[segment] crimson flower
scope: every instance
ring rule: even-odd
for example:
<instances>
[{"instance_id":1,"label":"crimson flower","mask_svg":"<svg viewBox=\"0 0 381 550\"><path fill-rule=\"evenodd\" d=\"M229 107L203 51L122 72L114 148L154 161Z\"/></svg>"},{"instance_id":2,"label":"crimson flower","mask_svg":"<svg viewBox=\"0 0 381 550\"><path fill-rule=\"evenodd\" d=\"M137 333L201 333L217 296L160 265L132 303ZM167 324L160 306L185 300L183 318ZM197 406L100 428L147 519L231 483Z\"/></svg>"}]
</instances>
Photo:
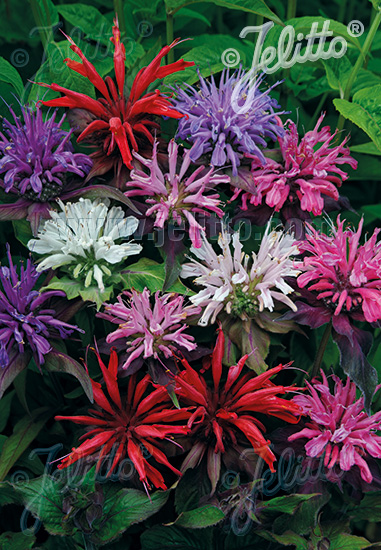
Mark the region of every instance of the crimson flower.
<instances>
[{"instance_id":1,"label":"crimson flower","mask_svg":"<svg viewBox=\"0 0 381 550\"><path fill-rule=\"evenodd\" d=\"M96 470L98 472L105 458L112 456L112 463L108 466L107 477L109 477L126 456L131 460L146 491L154 487L167 490L162 474L145 458L146 450L155 461L168 467L177 475L182 474L169 463L164 453L159 447L159 441L164 440L170 441L173 434L185 434L190 430L182 423L191 416L187 409L176 409L172 407L165 387L158 387L142 398L152 381L148 374L138 382L135 375L129 377L127 393L123 398L119 390L117 378L118 357L115 350L111 350L109 364L107 368L97 353L99 363L107 389L108 398L99 383L91 380L94 399L98 409L91 409L88 416L56 416L55 420L69 420L89 427L90 431L80 437L86 440L62 460L58 467L60 469L67 467L82 458L90 455L97 463ZM177 425L169 424L171 422L181 422Z\"/></svg>"},{"instance_id":2,"label":"crimson flower","mask_svg":"<svg viewBox=\"0 0 381 550\"><path fill-rule=\"evenodd\" d=\"M182 464L181 471L196 467L206 454L208 475L212 485L212 493L215 491L221 470L221 458L225 459L238 458L249 443L256 454L268 464L271 471L275 471L273 465L276 459L270 448L270 441L264 438L265 427L254 414L259 413L277 417L291 423L298 422L301 411L297 404L276 396L295 390L295 388L276 385L270 381L271 377L282 370L284 366L280 365L255 377L251 371L240 377L248 355L243 356L236 365L229 367L226 383L220 385L222 373L222 361L224 353L224 334L220 328L217 342L211 358L213 388L208 387L203 377L190 366L185 359L181 361L185 369L175 376L177 387L176 391L182 403L196 408L189 418L190 436L194 443L191 450Z\"/></svg>"},{"instance_id":3,"label":"crimson flower","mask_svg":"<svg viewBox=\"0 0 381 550\"><path fill-rule=\"evenodd\" d=\"M153 131L160 128L154 119L154 115L164 116L179 119L186 115L178 112L159 90L141 96L143 92L157 79L161 79L168 75L194 65L194 63L182 60L160 67L161 61L178 42L178 38L170 45L163 47L159 53L147 67L143 67L138 73L134 81L129 96L125 95L125 48L122 42L117 19L114 19L113 35L110 39L114 45L114 63L116 84L109 75L103 80L92 64L88 61L79 47L68 37L71 44L70 49L80 57L81 62L65 59L66 66L89 79L102 96L98 99L94 99L84 94L73 91L56 84L40 84L64 95L63 97L42 102L46 106L66 107L76 110L71 118L73 123L80 132L77 141L85 141L95 147L92 157L94 164L88 178L105 173L114 167L119 175L124 164L132 170L132 156L131 149L142 152L154 142Z\"/></svg>"}]
</instances>

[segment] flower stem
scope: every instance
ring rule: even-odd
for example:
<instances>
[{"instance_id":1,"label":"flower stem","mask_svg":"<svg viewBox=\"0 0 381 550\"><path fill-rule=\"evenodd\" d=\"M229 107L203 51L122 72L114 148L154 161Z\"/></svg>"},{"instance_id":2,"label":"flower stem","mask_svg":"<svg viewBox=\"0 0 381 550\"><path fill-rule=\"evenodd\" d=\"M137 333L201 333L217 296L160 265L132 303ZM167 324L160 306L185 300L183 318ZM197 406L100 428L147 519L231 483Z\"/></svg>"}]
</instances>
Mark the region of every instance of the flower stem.
<instances>
[{"instance_id":1,"label":"flower stem","mask_svg":"<svg viewBox=\"0 0 381 550\"><path fill-rule=\"evenodd\" d=\"M123 6L123 1L121 0L114 0L114 9L117 15L120 30L122 38L126 38L126 28L124 15Z\"/></svg>"},{"instance_id":2,"label":"flower stem","mask_svg":"<svg viewBox=\"0 0 381 550\"><path fill-rule=\"evenodd\" d=\"M286 19L289 20L295 18L296 14L297 6L297 0L288 0L287 11Z\"/></svg>"},{"instance_id":3,"label":"flower stem","mask_svg":"<svg viewBox=\"0 0 381 550\"><path fill-rule=\"evenodd\" d=\"M332 319L328 324L327 324L321 340L320 345L315 358L311 373L311 378L314 378L319 372L324 355L329 339L331 335L332 327Z\"/></svg>"},{"instance_id":4,"label":"flower stem","mask_svg":"<svg viewBox=\"0 0 381 550\"><path fill-rule=\"evenodd\" d=\"M337 17L337 21L342 22L343 22L347 7L347 0L341 0L341 1Z\"/></svg>"},{"instance_id":5,"label":"flower stem","mask_svg":"<svg viewBox=\"0 0 381 550\"><path fill-rule=\"evenodd\" d=\"M351 93L352 87L356 79L358 74L364 63L366 57L370 50L372 43L381 21L381 9L376 14L374 18L367 36L362 49L352 70L345 89L343 99L348 101ZM343 129L345 120L343 116L344 115L340 115L338 123L338 129L341 130Z\"/></svg>"},{"instance_id":6,"label":"flower stem","mask_svg":"<svg viewBox=\"0 0 381 550\"><path fill-rule=\"evenodd\" d=\"M41 17L40 14L39 6L37 0L30 0L30 3L33 16L36 26L40 35L40 37L44 50L47 45L48 43L48 37Z\"/></svg>"},{"instance_id":7,"label":"flower stem","mask_svg":"<svg viewBox=\"0 0 381 550\"><path fill-rule=\"evenodd\" d=\"M173 44L172 43L174 39L173 17L173 13L171 12L167 12L166 17L166 35L167 45ZM174 62L174 53L172 48L168 53L167 58L167 63L169 64Z\"/></svg>"}]
</instances>

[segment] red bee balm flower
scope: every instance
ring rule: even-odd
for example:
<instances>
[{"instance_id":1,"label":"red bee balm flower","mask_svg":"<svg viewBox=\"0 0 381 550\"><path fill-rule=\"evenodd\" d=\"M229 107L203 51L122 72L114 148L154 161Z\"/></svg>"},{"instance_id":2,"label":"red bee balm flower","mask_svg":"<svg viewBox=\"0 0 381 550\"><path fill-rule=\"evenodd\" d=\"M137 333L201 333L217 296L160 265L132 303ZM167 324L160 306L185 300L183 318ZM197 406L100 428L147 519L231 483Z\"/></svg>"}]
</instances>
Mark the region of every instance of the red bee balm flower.
<instances>
[{"instance_id":1,"label":"red bee balm flower","mask_svg":"<svg viewBox=\"0 0 381 550\"><path fill-rule=\"evenodd\" d=\"M119 174L123 164L132 170L132 158L131 149L138 151L148 143L153 144L152 130L160 128L151 115L160 115L178 119L186 115L178 112L159 90L142 96L143 92L157 79L161 79L168 75L194 65L194 63L182 60L160 67L161 61L178 42L179 38L170 45L164 47L148 66L141 69L134 80L129 96L125 96L124 88L125 78L125 48L122 42L117 19L114 19L113 35L110 39L114 45L114 64L117 87L109 75L103 80L92 64L88 61L79 47L67 36L71 44L70 49L78 55L82 62L69 59L64 60L68 67L90 80L102 97L94 99L84 94L73 91L54 83L49 84L39 83L55 91L63 93L64 97L41 102L46 106L67 107L71 109L80 109L77 122L81 131L77 141L85 141L98 148L92 155L94 165L87 179L97 175L102 175L115 166Z\"/></svg>"},{"instance_id":2,"label":"red bee balm flower","mask_svg":"<svg viewBox=\"0 0 381 550\"><path fill-rule=\"evenodd\" d=\"M269 446L270 442L263 437L265 427L252 413L261 413L277 417L291 423L298 423L301 410L297 404L276 396L295 390L296 388L277 386L269 379L284 368L282 364L255 377L251 371L240 377L241 373L248 355L243 356L236 365L229 368L226 383L220 384L222 373L222 361L224 353L224 335L220 328L216 345L211 358L213 380L214 388L209 388L204 380L183 358L182 363L186 368L175 377L177 384L177 393L184 404L198 406L188 420L188 426L191 430L190 435L195 442L181 468L183 472L198 465L206 453L207 455L207 468L212 487L212 493L215 491L220 474L222 456L235 451L240 455L249 442L256 454L263 458L273 472L273 464L276 459Z\"/></svg>"},{"instance_id":3,"label":"red bee balm flower","mask_svg":"<svg viewBox=\"0 0 381 550\"><path fill-rule=\"evenodd\" d=\"M190 430L182 424L191 414L185 409L173 409L165 387L159 387L143 398L148 387L152 382L150 376L146 375L138 384L134 375L129 378L127 393L125 400L120 396L117 380L118 357L116 352L112 349L108 369L104 364L98 354L98 360L106 385L109 398L103 391L100 383L91 380L95 402L99 408L88 410L93 416L56 416L54 420L68 420L91 427L90 431L80 437L86 440L62 460L57 468L62 469L87 456L93 456L97 463L96 471L100 470L103 460L113 452L113 459L107 473L108 478L126 456L132 461L146 490L151 489L151 483L157 488L167 490L162 474L148 462L143 453L144 448L159 463L169 467L177 476L182 474L169 463L163 451L159 449L157 440L171 440L170 436L177 434L185 435ZM180 421L181 425L163 424L172 421L176 422Z\"/></svg>"}]
</instances>

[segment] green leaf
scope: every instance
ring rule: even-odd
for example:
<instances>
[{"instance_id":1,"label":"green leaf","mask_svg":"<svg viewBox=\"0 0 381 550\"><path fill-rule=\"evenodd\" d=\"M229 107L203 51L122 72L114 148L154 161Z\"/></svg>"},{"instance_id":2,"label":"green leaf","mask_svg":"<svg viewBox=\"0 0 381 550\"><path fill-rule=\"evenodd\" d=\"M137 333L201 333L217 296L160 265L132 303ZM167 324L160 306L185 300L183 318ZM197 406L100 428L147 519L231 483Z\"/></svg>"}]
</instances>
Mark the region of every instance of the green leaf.
<instances>
[{"instance_id":1,"label":"green leaf","mask_svg":"<svg viewBox=\"0 0 381 550\"><path fill-rule=\"evenodd\" d=\"M0 432L2 432L7 424L10 413L11 403L13 398L15 394L15 391L13 390L0 400Z\"/></svg>"},{"instance_id":2,"label":"green leaf","mask_svg":"<svg viewBox=\"0 0 381 550\"><path fill-rule=\"evenodd\" d=\"M270 343L270 338L269 334L260 328L254 320L245 321L237 320L233 322L223 322L223 328L225 333L232 342L237 345L241 352L241 356L246 354L250 355L245 364L259 374L267 370L268 366L265 361L269 351Z\"/></svg>"},{"instance_id":3,"label":"green leaf","mask_svg":"<svg viewBox=\"0 0 381 550\"><path fill-rule=\"evenodd\" d=\"M353 152L357 153L361 153L371 155L381 156L381 150L377 148L377 146L372 142L366 142L368 143L364 143L357 145L351 145L350 149L352 154Z\"/></svg>"},{"instance_id":4,"label":"green leaf","mask_svg":"<svg viewBox=\"0 0 381 550\"><path fill-rule=\"evenodd\" d=\"M9 471L23 453L37 436L47 421L50 417L50 413L46 413L45 407L42 412L41 408L34 412L31 418L28 414L20 420L15 426L12 434L4 444L0 460L0 481L4 480Z\"/></svg>"},{"instance_id":5,"label":"green leaf","mask_svg":"<svg viewBox=\"0 0 381 550\"><path fill-rule=\"evenodd\" d=\"M2 57L0 57L0 81L7 83L12 85L18 96L22 96L24 88L24 85L21 77L16 69L6 60Z\"/></svg>"},{"instance_id":6,"label":"green leaf","mask_svg":"<svg viewBox=\"0 0 381 550\"><path fill-rule=\"evenodd\" d=\"M81 287L79 294L84 301L94 302L98 311L103 303L109 300L113 294L114 290L112 286L106 287L102 293L98 286L91 286L87 288Z\"/></svg>"},{"instance_id":7,"label":"green leaf","mask_svg":"<svg viewBox=\"0 0 381 550\"><path fill-rule=\"evenodd\" d=\"M95 302L98 311L103 303L109 300L113 293L113 286L106 287L102 293L98 286L91 286L85 289L83 282L75 279L71 279L67 276L60 277L62 278L55 277L50 281L48 285L44 287L44 290L62 290L66 295L69 300L70 300L79 296L85 301Z\"/></svg>"},{"instance_id":8,"label":"green leaf","mask_svg":"<svg viewBox=\"0 0 381 550\"><path fill-rule=\"evenodd\" d=\"M62 522L64 515L62 505L63 494L61 491L62 487L55 479L47 475L45 475L27 482L14 485L14 489L20 494L24 504L33 516L41 520L46 530L53 535L70 535L73 529L69 522Z\"/></svg>"},{"instance_id":9,"label":"green leaf","mask_svg":"<svg viewBox=\"0 0 381 550\"><path fill-rule=\"evenodd\" d=\"M326 493L319 495L315 495L310 499L302 503L296 510L293 515L282 515L276 518L273 523L273 532L280 533L290 530L300 535L304 535L310 532L311 529L314 529L318 522L318 518L321 510L331 497L327 490Z\"/></svg>"},{"instance_id":10,"label":"green leaf","mask_svg":"<svg viewBox=\"0 0 381 550\"><path fill-rule=\"evenodd\" d=\"M89 400L93 403L93 394L91 381L88 374L83 366L73 359L65 354L54 349L45 356L45 361L44 368L51 372L62 372L74 376L80 383Z\"/></svg>"},{"instance_id":11,"label":"green leaf","mask_svg":"<svg viewBox=\"0 0 381 550\"><path fill-rule=\"evenodd\" d=\"M13 220L12 222L15 236L27 249L28 242L33 236L30 224L27 220L23 219L24 220Z\"/></svg>"},{"instance_id":12,"label":"green leaf","mask_svg":"<svg viewBox=\"0 0 381 550\"><path fill-rule=\"evenodd\" d=\"M277 512L289 514L293 514L302 503L319 495L316 492L311 494L297 494L287 495L279 497L274 498L260 505L261 513L262 511L269 512Z\"/></svg>"},{"instance_id":13,"label":"green leaf","mask_svg":"<svg viewBox=\"0 0 381 550\"><path fill-rule=\"evenodd\" d=\"M353 69L352 65L346 56L344 56L338 59L334 58L327 59L322 61L325 69L329 85L332 89L340 91L340 93L344 93L345 88L348 80Z\"/></svg>"},{"instance_id":14,"label":"green leaf","mask_svg":"<svg viewBox=\"0 0 381 550\"><path fill-rule=\"evenodd\" d=\"M330 540L330 547L339 550L361 550L370 547L371 543L367 540L365 538L348 534L341 534L336 537L331 539Z\"/></svg>"},{"instance_id":15,"label":"green leaf","mask_svg":"<svg viewBox=\"0 0 381 550\"><path fill-rule=\"evenodd\" d=\"M182 58L186 61L193 61L196 66L189 67L182 71L168 76L164 79L164 85L168 85L181 84L185 82L192 85L200 79L196 70L198 67L203 77L207 77L215 73L222 71L225 67L221 60L221 53L217 48L217 50L202 46L201 46L190 49Z\"/></svg>"},{"instance_id":16,"label":"green leaf","mask_svg":"<svg viewBox=\"0 0 381 550\"><path fill-rule=\"evenodd\" d=\"M0 482L0 505L1 507L9 504L19 504L21 503L21 499L19 495L17 494L12 486L9 482Z\"/></svg>"},{"instance_id":17,"label":"green leaf","mask_svg":"<svg viewBox=\"0 0 381 550\"><path fill-rule=\"evenodd\" d=\"M36 536L32 535L25 536L27 535L23 532L6 532L0 535L0 548L3 550L28 550L32 548L36 540Z\"/></svg>"},{"instance_id":18,"label":"green leaf","mask_svg":"<svg viewBox=\"0 0 381 550\"><path fill-rule=\"evenodd\" d=\"M352 121L358 126L370 137L377 148L381 151L381 85L378 85L366 88L359 91L354 94L352 103L343 99L334 99L333 102L337 110L346 118Z\"/></svg>"},{"instance_id":19,"label":"green leaf","mask_svg":"<svg viewBox=\"0 0 381 550\"><path fill-rule=\"evenodd\" d=\"M296 550L308 550L308 544L306 540L302 537L296 533L291 531L287 531L281 535L274 534L268 531L263 531L258 534L267 540L271 541L275 541L285 546L294 546Z\"/></svg>"},{"instance_id":20,"label":"green leaf","mask_svg":"<svg viewBox=\"0 0 381 550\"><path fill-rule=\"evenodd\" d=\"M349 514L354 520L359 521L364 520L372 522L381 522L381 491L375 491L377 492L366 493L362 500L354 509L349 512Z\"/></svg>"},{"instance_id":21,"label":"green leaf","mask_svg":"<svg viewBox=\"0 0 381 550\"><path fill-rule=\"evenodd\" d=\"M106 501L103 507L104 521L101 531L97 535L101 542L104 543L111 541L133 524L140 523L154 514L164 506L168 499L170 491L157 491L150 495L150 499L144 492L134 489L122 489L115 494L109 499L105 495Z\"/></svg>"},{"instance_id":22,"label":"green leaf","mask_svg":"<svg viewBox=\"0 0 381 550\"><path fill-rule=\"evenodd\" d=\"M76 28L78 28L85 33L86 37L108 46L110 37L112 36L112 24L93 6L80 3L76 3L74 4L62 4L57 6L57 9L64 19ZM76 43L75 36L73 38Z\"/></svg>"},{"instance_id":23,"label":"green leaf","mask_svg":"<svg viewBox=\"0 0 381 550\"><path fill-rule=\"evenodd\" d=\"M120 276L123 281L125 290L133 288L141 293L146 286L151 293L162 290L165 279L165 264L160 264L148 258L141 258L138 262L127 267L127 268L120 272ZM180 294L192 295L194 293L179 281L177 281L166 291L171 292L176 292Z\"/></svg>"},{"instance_id":24,"label":"green leaf","mask_svg":"<svg viewBox=\"0 0 381 550\"><path fill-rule=\"evenodd\" d=\"M200 499L210 494L211 488L210 482L208 476L204 475L204 471L200 468L195 469L188 469L180 479L176 487L175 494L175 506L177 513L187 512L187 511L196 509L199 505Z\"/></svg>"},{"instance_id":25,"label":"green leaf","mask_svg":"<svg viewBox=\"0 0 381 550\"><path fill-rule=\"evenodd\" d=\"M56 7L51 0L37 0L42 17L42 22L46 24L47 27L52 27L56 26L59 22L59 17L58 12ZM50 31L50 29L47 29L48 34Z\"/></svg>"},{"instance_id":26,"label":"green leaf","mask_svg":"<svg viewBox=\"0 0 381 550\"><path fill-rule=\"evenodd\" d=\"M263 0L206 0L219 6L234 10L239 10L250 13L260 15L277 23L282 24L281 20L279 18L267 5ZM193 3L199 2L201 0L195 0L194 2L185 0L165 0L167 12L177 11L184 6L188 6Z\"/></svg>"},{"instance_id":27,"label":"green leaf","mask_svg":"<svg viewBox=\"0 0 381 550\"><path fill-rule=\"evenodd\" d=\"M179 517L173 523L184 528L197 529L203 528L215 525L224 519L225 515L223 511L219 508L215 506L210 505L206 505L199 508L181 513Z\"/></svg>"},{"instance_id":28,"label":"green leaf","mask_svg":"<svg viewBox=\"0 0 381 550\"><path fill-rule=\"evenodd\" d=\"M141 536L142 550L156 550L159 548L163 550L210 550L213 546L212 539L210 531L203 532L202 536L198 535L191 531L174 526L166 527L160 526L156 526L146 531Z\"/></svg>"}]
</instances>

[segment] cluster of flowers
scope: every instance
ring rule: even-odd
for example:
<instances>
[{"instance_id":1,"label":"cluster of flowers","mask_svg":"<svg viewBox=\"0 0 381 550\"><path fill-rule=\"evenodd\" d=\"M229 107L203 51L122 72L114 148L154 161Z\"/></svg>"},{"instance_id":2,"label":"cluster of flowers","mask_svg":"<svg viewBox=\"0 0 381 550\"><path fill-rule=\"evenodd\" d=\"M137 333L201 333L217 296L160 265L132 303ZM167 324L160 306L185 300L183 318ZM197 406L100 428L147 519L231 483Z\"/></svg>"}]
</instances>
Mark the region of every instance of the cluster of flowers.
<instances>
[{"instance_id":1,"label":"cluster of flowers","mask_svg":"<svg viewBox=\"0 0 381 550\"><path fill-rule=\"evenodd\" d=\"M128 95L125 90L125 52L116 20L112 34L116 83L109 75L103 80L72 40L71 48L81 61L65 60L69 67L91 81L98 93L97 100L53 83L44 85L63 96L42 102L45 106L69 108L70 132L63 129L64 117L56 123L56 113L44 118L41 108L21 107L21 118L10 108L12 120L4 120L0 141L0 184L6 198L0 206L0 220L29 219L33 235L27 247L39 259L36 267L29 258L18 273L8 249L9 266L0 267L0 395L6 390L21 369L19 357L31 354L39 368L54 350L53 339L64 339L80 328L68 323L65 292L53 287L50 271L41 285L41 274L53 268L83 289L95 289L104 304L97 316L118 327L105 337L104 348L111 354L107 368L97 352L107 394L100 383L90 380L96 408L87 415L55 417L88 426L83 443L62 460L60 467L66 467L87 455L100 465L110 455L109 476L128 455L146 489L167 487L158 465L168 466L176 476L206 460L212 494L216 489L223 464L239 464L239 457L249 447L273 469L276 458L258 415L273 416L292 424L307 420L302 430L295 429L289 440L306 439L305 454L311 457L324 457L325 468L358 469L366 483L373 479L367 463L368 457L381 457L381 438L375 433L381 427L381 412L371 416L363 398L356 400L356 386L349 378L344 385L336 376L333 395L324 372L322 384L316 377L305 388L277 385L269 379L286 369L281 365L256 374L245 365L256 348L255 340L237 363L227 368L225 340L230 319L238 321L251 338L253 331L282 332L282 322L292 320L314 328L330 323L341 352L364 361L369 342L355 322L375 323L381 319L381 245L377 240L378 230L361 245L362 220L355 231L338 218L327 235L308 224L304 238L297 241L291 233L272 226L274 212L283 220L310 218L340 206L339 188L348 175L340 166L357 167L344 142L337 144L337 134L322 126L323 114L313 130L300 137L293 121L282 122L270 89L261 92L262 78L248 85L243 69L206 80L200 75L198 86L173 87L168 93L147 90L157 80L193 65L182 60L161 67L161 61L178 42L164 47L151 63L139 71ZM184 294L128 288L112 302L112 286L131 255L141 254L142 246L132 239L142 219L151 219L153 228L164 230L172 224L181 228L191 241L190 255L181 267L180 278L198 290ZM224 216L223 192L234 205L239 196L238 215L268 222L257 250L245 254L239 234L222 221L217 252L204 223L207 218ZM219 323L217 342L211 355L202 352L190 330L192 323L204 326ZM161 116L179 120L176 136L166 144L159 135ZM168 459L166 452L173 445L186 453L179 471ZM90 156L75 152L70 140L72 133L94 149ZM197 352L204 357L202 369L190 365ZM119 380L129 375L126 391L120 391ZM107 187L94 180L111 174ZM110 206L116 198L125 206ZM269 148L268 141L279 142L277 147ZM138 372L147 364L148 374ZM295 393L293 398L278 397Z\"/></svg>"}]
</instances>

